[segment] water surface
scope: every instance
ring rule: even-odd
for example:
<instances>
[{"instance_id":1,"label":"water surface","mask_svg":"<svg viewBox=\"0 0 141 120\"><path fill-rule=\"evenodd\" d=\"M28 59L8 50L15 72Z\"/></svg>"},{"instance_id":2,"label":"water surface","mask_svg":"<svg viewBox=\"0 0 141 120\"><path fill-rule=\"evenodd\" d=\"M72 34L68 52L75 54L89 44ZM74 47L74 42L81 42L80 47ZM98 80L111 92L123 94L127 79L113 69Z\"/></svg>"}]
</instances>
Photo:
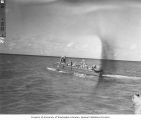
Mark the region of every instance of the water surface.
<instances>
[{"instance_id":1,"label":"water surface","mask_svg":"<svg viewBox=\"0 0 141 120\"><path fill-rule=\"evenodd\" d=\"M85 76L77 74L73 75L69 74L59 73L54 71L50 71L45 68L48 66L52 66L60 59L56 57L27 56L19 55L7 55L1 54L0 57L0 113L3 114L133 114L133 107L131 99L133 92L141 90L141 73L141 62L116 61L106 61L110 63L113 62L116 66L116 70L112 70L108 65L102 81L99 81L99 78L95 76ZM87 64L97 64L101 61L99 60L86 59ZM76 61L80 61L82 59L73 59Z\"/></svg>"}]
</instances>

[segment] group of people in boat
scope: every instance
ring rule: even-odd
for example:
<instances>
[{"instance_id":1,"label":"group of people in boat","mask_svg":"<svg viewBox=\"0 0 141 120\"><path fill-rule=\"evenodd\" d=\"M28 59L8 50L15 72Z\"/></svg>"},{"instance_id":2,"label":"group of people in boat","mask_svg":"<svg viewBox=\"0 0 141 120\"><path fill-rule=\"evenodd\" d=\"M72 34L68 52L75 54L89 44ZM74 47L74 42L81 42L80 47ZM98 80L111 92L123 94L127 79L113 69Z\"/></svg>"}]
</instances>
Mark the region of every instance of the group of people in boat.
<instances>
[{"instance_id":1,"label":"group of people in boat","mask_svg":"<svg viewBox=\"0 0 141 120\"><path fill-rule=\"evenodd\" d=\"M96 72L102 71L100 70L102 69L97 67L99 66L96 65L88 66L83 58L82 61L78 64L72 62L72 61L71 59L69 63L66 62L66 56L62 56L60 59L60 60L59 64L68 65L66 66L76 67L81 69L85 69L92 70ZM64 66L63 65L63 67L64 67ZM98 69L97 70L97 68L98 68Z\"/></svg>"}]
</instances>

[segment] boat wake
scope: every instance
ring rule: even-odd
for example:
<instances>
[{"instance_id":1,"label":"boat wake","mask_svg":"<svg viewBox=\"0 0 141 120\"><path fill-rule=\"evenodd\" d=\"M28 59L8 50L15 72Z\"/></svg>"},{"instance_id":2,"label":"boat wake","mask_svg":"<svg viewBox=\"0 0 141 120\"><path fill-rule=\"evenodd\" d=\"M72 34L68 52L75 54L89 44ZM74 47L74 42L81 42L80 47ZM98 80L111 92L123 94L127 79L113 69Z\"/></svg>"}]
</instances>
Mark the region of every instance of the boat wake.
<instances>
[{"instance_id":1,"label":"boat wake","mask_svg":"<svg viewBox=\"0 0 141 120\"><path fill-rule=\"evenodd\" d=\"M68 72L56 69L56 68L49 67L45 68L50 71L52 71L62 73L68 73Z\"/></svg>"},{"instance_id":2,"label":"boat wake","mask_svg":"<svg viewBox=\"0 0 141 120\"><path fill-rule=\"evenodd\" d=\"M53 71L58 71L54 68L47 67L48 70Z\"/></svg>"},{"instance_id":3,"label":"boat wake","mask_svg":"<svg viewBox=\"0 0 141 120\"><path fill-rule=\"evenodd\" d=\"M108 74L104 75L101 76L105 77L115 78L124 79L132 79L137 80L141 79L141 77L131 76L118 75L113 75Z\"/></svg>"},{"instance_id":4,"label":"boat wake","mask_svg":"<svg viewBox=\"0 0 141 120\"><path fill-rule=\"evenodd\" d=\"M141 77L131 76L117 75L119 74L114 75L110 74L106 74L102 75L103 77L114 78L123 79L127 79L140 80L141 78ZM65 73L67 74L70 73L65 71L59 70L55 69L57 68L47 67L47 70L54 71L61 73ZM85 74L74 72L73 74L78 77L82 77L82 78L90 76ZM92 75L91 75L90 77L96 77Z\"/></svg>"},{"instance_id":5,"label":"boat wake","mask_svg":"<svg viewBox=\"0 0 141 120\"><path fill-rule=\"evenodd\" d=\"M67 73L69 72L61 71L57 71L60 73Z\"/></svg>"},{"instance_id":6,"label":"boat wake","mask_svg":"<svg viewBox=\"0 0 141 120\"><path fill-rule=\"evenodd\" d=\"M86 76L86 74L82 74L75 72L74 74L75 76L85 78Z\"/></svg>"},{"instance_id":7,"label":"boat wake","mask_svg":"<svg viewBox=\"0 0 141 120\"><path fill-rule=\"evenodd\" d=\"M141 77L129 76L120 75L116 75L106 74L107 75L102 75L103 77L112 78L125 79L139 80L141 80ZM92 78L97 76L91 76L93 75L89 76L85 74L75 73L74 74L75 76L85 78L85 77L89 77Z\"/></svg>"}]
</instances>

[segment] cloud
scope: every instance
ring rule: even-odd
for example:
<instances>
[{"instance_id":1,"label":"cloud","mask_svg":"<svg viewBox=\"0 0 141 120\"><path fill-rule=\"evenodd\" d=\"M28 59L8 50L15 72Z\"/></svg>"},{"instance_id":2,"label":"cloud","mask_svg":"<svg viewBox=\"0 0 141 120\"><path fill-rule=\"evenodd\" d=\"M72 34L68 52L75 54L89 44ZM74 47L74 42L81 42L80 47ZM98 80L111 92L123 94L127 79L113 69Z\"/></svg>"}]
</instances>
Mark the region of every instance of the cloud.
<instances>
[{"instance_id":1,"label":"cloud","mask_svg":"<svg viewBox=\"0 0 141 120\"><path fill-rule=\"evenodd\" d=\"M141 8L141 4L131 4L127 5L98 5L94 6L92 5L80 7L76 8L76 9L74 13L79 14L91 13L96 11L105 10L120 10L130 8Z\"/></svg>"},{"instance_id":2,"label":"cloud","mask_svg":"<svg viewBox=\"0 0 141 120\"><path fill-rule=\"evenodd\" d=\"M138 45L134 44L130 46L130 50L133 50L137 48L137 46Z\"/></svg>"},{"instance_id":3,"label":"cloud","mask_svg":"<svg viewBox=\"0 0 141 120\"><path fill-rule=\"evenodd\" d=\"M58 1L59 0L9 0L12 1L22 3L46 3Z\"/></svg>"},{"instance_id":4,"label":"cloud","mask_svg":"<svg viewBox=\"0 0 141 120\"><path fill-rule=\"evenodd\" d=\"M136 0L132 1L134 0L64 0L65 2L63 3L68 3L64 5L68 5L68 8L69 6L71 10L72 8L73 13L78 14L89 13L94 12L100 10L117 10L117 9L119 10L129 8L141 8L141 1Z\"/></svg>"},{"instance_id":5,"label":"cloud","mask_svg":"<svg viewBox=\"0 0 141 120\"><path fill-rule=\"evenodd\" d=\"M87 49L89 46L90 45L86 44L82 46L83 49Z\"/></svg>"},{"instance_id":6,"label":"cloud","mask_svg":"<svg viewBox=\"0 0 141 120\"><path fill-rule=\"evenodd\" d=\"M84 6L80 6L73 8L73 13L76 14L82 14L94 12L100 10L108 10L117 9L121 9L122 7L121 6L113 5L82 5Z\"/></svg>"},{"instance_id":7,"label":"cloud","mask_svg":"<svg viewBox=\"0 0 141 120\"><path fill-rule=\"evenodd\" d=\"M69 47L73 46L74 43L72 42L68 44L67 43L67 47Z\"/></svg>"}]
</instances>

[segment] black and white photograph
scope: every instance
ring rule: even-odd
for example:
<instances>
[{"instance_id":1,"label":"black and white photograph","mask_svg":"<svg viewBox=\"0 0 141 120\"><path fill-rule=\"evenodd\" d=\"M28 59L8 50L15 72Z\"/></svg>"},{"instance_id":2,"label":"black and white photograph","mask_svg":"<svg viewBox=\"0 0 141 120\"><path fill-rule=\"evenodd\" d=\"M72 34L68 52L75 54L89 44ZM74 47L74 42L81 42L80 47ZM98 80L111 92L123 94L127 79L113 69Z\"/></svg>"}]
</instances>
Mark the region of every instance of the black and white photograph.
<instances>
[{"instance_id":1,"label":"black and white photograph","mask_svg":"<svg viewBox=\"0 0 141 120\"><path fill-rule=\"evenodd\" d=\"M40 114L51 115L55 114L62 115L78 115L82 114L95 115L132 115L141 114L141 0L0 0L0 115Z\"/></svg>"}]
</instances>

